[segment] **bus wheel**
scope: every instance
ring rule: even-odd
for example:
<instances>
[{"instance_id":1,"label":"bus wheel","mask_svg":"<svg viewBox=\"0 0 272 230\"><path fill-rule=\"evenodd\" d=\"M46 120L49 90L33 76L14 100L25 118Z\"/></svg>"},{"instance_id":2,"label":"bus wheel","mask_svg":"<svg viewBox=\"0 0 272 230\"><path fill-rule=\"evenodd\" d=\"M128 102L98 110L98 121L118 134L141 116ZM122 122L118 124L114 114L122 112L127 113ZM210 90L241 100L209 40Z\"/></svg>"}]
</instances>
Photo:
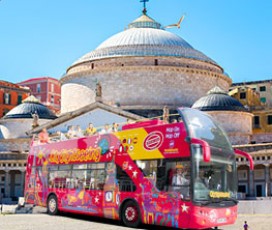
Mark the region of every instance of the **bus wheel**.
<instances>
[{"instance_id":1,"label":"bus wheel","mask_svg":"<svg viewBox=\"0 0 272 230\"><path fill-rule=\"evenodd\" d=\"M135 228L139 226L141 222L140 215L140 211L138 205L133 201L129 201L125 203L122 209L121 218L122 222L128 227L130 227Z\"/></svg>"},{"instance_id":2,"label":"bus wheel","mask_svg":"<svg viewBox=\"0 0 272 230\"><path fill-rule=\"evenodd\" d=\"M48 214L52 215L56 215L58 212L58 206L57 199L55 195L50 195L47 202L47 208Z\"/></svg>"}]
</instances>

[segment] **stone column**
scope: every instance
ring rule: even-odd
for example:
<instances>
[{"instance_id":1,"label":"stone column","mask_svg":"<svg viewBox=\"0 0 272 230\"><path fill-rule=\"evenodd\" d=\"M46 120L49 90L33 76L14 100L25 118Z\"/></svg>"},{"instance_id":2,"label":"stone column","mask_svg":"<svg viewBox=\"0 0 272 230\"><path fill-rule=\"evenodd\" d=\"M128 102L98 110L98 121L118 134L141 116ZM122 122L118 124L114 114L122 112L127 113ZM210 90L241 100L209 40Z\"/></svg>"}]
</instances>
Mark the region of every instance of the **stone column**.
<instances>
[{"instance_id":1,"label":"stone column","mask_svg":"<svg viewBox=\"0 0 272 230\"><path fill-rule=\"evenodd\" d=\"M9 185L9 170L5 171L5 195L4 193L5 198L10 197L9 190L10 190Z\"/></svg>"},{"instance_id":2,"label":"stone column","mask_svg":"<svg viewBox=\"0 0 272 230\"><path fill-rule=\"evenodd\" d=\"M269 169L269 164L265 164L265 195L266 197L270 196L271 192L270 185L270 177L269 172L270 174Z\"/></svg>"},{"instance_id":3,"label":"stone column","mask_svg":"<svg viewBox=\"0 0 272 230\"><path fill-rule=\"evenodd\" d=\"M253 171L249 169L249 195L250 197L254 197L255 196L254 191L254 171Z\"/></svg>"},{"instance_id":4,"label":"stone column","mask_svg":"<svg viewBox=\"0 0 272 230\"><path fill-rule=\"evenodd\" d=\"M20 183L21 196L24 196L24 191L25 177L25 170L21 170L21 185Z\"/></svg>"}]
</instances>

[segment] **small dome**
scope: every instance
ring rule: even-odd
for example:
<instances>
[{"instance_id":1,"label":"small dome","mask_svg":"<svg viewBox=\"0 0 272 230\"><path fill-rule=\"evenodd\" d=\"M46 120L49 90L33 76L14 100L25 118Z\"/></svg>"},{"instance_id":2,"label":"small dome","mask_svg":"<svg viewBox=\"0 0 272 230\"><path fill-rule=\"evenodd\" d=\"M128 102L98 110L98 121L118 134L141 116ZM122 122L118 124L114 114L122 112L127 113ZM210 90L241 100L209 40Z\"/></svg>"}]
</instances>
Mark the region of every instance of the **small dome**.
<instances>
[{"instance_id":1,"label":"small dome","mask_svg":"<svg viewBox=\"0 0 272 230\"><path fill-rule=\"evenodd\" d=\"M23 103L17 106L7 113L3 118L4 119L24 118L33 118L32 115L33 114L37 113L40 119L54 119L58 117L50 110L44 105L39 102L34 96L31 96L22 101L24 102Z\"/></svg>"},{"instance_id":2,"label":"small dome","mask_svg":"<svg viewBox=\"0 0 272 230\"><path fill-rule=\"evenodd\" d=\"M245 107L237 100L234 98L230 96L220 88L216 87L209 91L207 96L202 97L193 104L192 108L194 108L203 111L242 111L246 112L247 111Z\"/></svg>"}]
</instances>

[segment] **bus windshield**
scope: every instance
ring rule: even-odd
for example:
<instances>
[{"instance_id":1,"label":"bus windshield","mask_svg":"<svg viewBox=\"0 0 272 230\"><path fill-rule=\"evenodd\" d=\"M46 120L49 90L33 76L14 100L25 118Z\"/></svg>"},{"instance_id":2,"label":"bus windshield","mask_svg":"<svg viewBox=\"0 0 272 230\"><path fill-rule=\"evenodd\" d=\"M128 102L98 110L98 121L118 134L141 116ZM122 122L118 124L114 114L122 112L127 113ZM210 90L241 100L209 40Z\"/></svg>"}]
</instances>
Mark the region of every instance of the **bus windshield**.
<instances>
[{"instance_id":1,"label":"bus windshield","mask_svg":"<svg viewBox=\"0 0 272 230\"><path fill-rule=\"evenodd\" d=\"M199 202L202 204L218 203L220 201L232 201L236 203L235 199L237 194L236 173L235 156L232 147L224 130L208 115L197 110L189 109L181 109L180 112L185 121L188 132L190 138L197 138L205 141L210 145L211 151L211 160L208 162L203 161L202 150L201 146L197 145L192 145L191 149L192 153L192 169L193 195L194 202Z\"/></svg>"}]
</instances>

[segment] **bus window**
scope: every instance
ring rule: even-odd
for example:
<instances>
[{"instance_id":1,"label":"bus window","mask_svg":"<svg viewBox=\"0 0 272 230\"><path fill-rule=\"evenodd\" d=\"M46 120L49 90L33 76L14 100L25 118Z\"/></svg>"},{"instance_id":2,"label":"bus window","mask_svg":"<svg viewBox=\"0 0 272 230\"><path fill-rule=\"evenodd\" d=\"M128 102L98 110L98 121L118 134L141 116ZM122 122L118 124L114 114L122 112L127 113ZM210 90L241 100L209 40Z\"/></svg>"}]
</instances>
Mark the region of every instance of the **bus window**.
<instances>
[{"instance_id":1,"label":"bus window","mask_svg":"<svg viewBox=\"0 0 272 230\"><path fill-rule=\"evenodd\" d=\"M145 177L154 177L154 179L156 178L157 170L157 160L148 160L150 161L144 160L146 161L140 160L136 160L136 163L137 165L141 170L143 172Z\"/></svg>"},{"instance_id":2,"label":"bus window","mask_svg":"<svg viewBox=\"0 0 272 230\"><path fill-rule=\"evenodd\" d=\"M70 184L69 185L71 171L65 170L67 171L50 171L49 174L49 188L67 188Z\"/></svg>"},{"instance_id":3,"label":"bus window","mask_svg":"<svg viewBox=\"0 0 272 230\"><path fill-rule=\"evenodd\" d=\"M121 167L117 165L117 179L119 187L119 191L124 192L134 192L136 190L136 186L135 185L131 179L127 174L125 171L123 171Z\"/></svg>"},{"instance_id":4,"label":"bus window","mask_svg":"<svg viewBox=\"0 0 272 230\"><path fill-rule=\"evenodd\" d=\"M86 174L86 178L85 189L94 190L103 190L104 188L106 174L105 169L105 164L103 163L99 163L95 164L90 164L88 165L88 169Z\"/></svg>"},{"instance_id":5,"label":"bus window","mask_svg":"<svg viewBox=\"0 0 272 230\"><path fill-rule=\"evenodd\" d=\"M166 185L165 190L170 191L172 191L180 193L181 198L188 199L190 199L190 161L187 161L167 160L166 165L167 177L167 181Z\"/></svg>"},{"instance_id":6,"label":"bus window","mask_svg":"<svg viewBox=\"0 0 272 230\"><path fill-rule=\"evenodd\" d=\"M74 185L72 186L76 189L80 189L85 188L86 184L86 176L87 164L82 164L80 165L73 165L72 175L71 179L72 178Z\"/></svg>"},{"instance_id":7,"label":"bus window","mask_svg":"<svg viewBox=\"0 0 272 230\"><path fill-rule=\"evenodd\" d=\"M166 184L166 180L167 178L165 172L165 160L163 159L159 159L157 160L137 160L136 163L139 168L144 174L144 176L149 178L153 180L156 185L157 188L162 191L164 190L164 185Z\"/></svg>"}]
</instances>

